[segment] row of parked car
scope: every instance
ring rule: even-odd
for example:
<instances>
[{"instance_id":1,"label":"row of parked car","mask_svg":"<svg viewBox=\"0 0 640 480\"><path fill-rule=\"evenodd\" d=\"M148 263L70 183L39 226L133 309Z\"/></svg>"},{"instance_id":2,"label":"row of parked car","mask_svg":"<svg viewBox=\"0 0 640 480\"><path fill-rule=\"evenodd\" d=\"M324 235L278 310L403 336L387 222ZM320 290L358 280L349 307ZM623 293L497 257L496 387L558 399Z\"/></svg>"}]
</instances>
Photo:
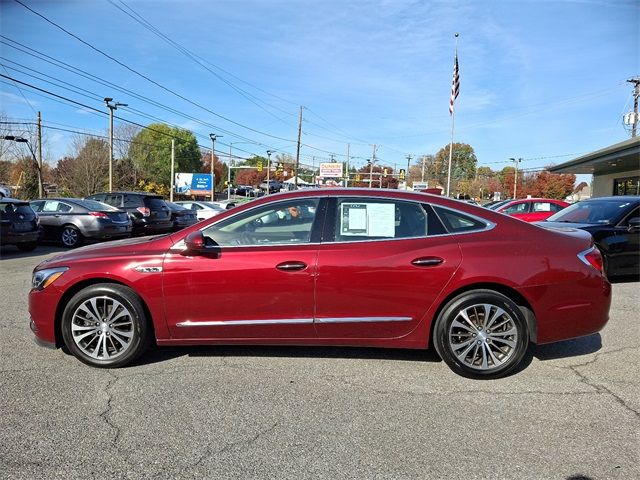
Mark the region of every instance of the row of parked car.
<instances>
[{"instance_id":1,"label":"row of parked car","mask_svg":"<svg viewBox=\"0 0 640 480\"><path fill-rule=\"evenodd\" d=\"M180 201L176 202L165 201L162 196L141 192L111 192L94 194L85 198L50 198L33 200L29 202L5 197L0 199L0 214L2 218L2 230L0 236L2 244L14 244L23 251L32 251L40 240L59 242L67 248L77 247L87 241L98 241L128 237L134 235L157 234L180 230L199 221L217 215L234 206L233 202Z\"/></svg>"}]
</instances>

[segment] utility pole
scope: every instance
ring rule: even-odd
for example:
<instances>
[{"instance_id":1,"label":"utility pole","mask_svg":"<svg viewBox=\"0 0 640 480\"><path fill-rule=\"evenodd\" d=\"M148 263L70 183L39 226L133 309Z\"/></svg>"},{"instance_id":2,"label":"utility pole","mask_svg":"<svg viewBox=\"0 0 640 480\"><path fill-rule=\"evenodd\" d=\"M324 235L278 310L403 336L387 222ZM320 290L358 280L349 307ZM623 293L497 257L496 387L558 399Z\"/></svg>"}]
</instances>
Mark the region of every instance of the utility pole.
<instances>
[{"instance_id":1,"label":"utility pole","mask_svg":"<svg viewBox=\"0 0 640 480\"><path fill-rule=\"evenodd\" d=\"M424 182L425 170L425 161L426 157L424 154L422 157L422 165L421 178L421 182Z\"/></svg>"},{"instance_id":2,"label":"utility pole","mask_svg":"<svg viewBox=\"0 0 640 480\"><path fill-rule=\"evenodd\" d=\"M113 98L105 97L104 100L109 111L109 119L110 117L109 126L109 188L109 192L112 192L113 188L113 161L114 157L113 140L113 112L120 106L129 106L126 104L117 102L113 103Z\"/></svg>"},{"instance_id":3,"label":"utility pole","mask_svg":"<svg viewBox=\"0 0 640 480\"><path fill-rule=\"evenodd\" d=\"M174 196L174 184L175 156L175 140L173 137L171 140L171 169L170 186L171 184L170 193L170 201L173 202Z\"/></svg>"},{"instance_id":4,"label":"utility pole","mask_svg":"<svg viewBox=\"0 0 640 480\"><path fill-rule=\"evenodd\" d=\"M638 105L640 94L640 77L636 77L631 79L627 80L628 83L634 84L634 94L633 92L634 100L634 112L632 122L632 132L631 136L634 137L637 135L638 115Z\"/></svg>"},{"instance_id":5,"label":"utility pole","mask_svg":"<svg viewBox=\"0 0 640 480\"><path fill-rule=\"evenodd\" d=\"M372 158L370 162L370 172L369 187L372 188L373 174L373 166L376 161L376 155L377 145L373 143L373 151Z\"/></svg>"},{"instance_id":6,"label":"utility pole","mask_svg":"<svg viewBox=\"0 0 640 480\"><path fill-rule=\"evenodd\" d=\"M270 182L270 176L271 160L270 160L272 152L271 150L267 150L268 159L267 178L267 184L266 195L269 195L271 187Z\"/></svg>"},{"instance_id":7,"label":"utility pole","mask_svg":"<svg viewBox=\"0 0 640 480\"><path fill-rule=\"evenodd\" d=\"M298 188L298 172L300 155L301 139L301 132L303 117L303 106L300 106L299 119L298 131L297 144L296 158L295 179L295 187Z\"/></svg>"},{"instance_id":8,"label":"utility pole","mask_svg":"<svg viewBox=\"0 0 640 480\"><path fill-rule=\"evenodd\" d=\"M405 190L408 190L409 176L410 166L410 162L412 158L412 156L413 155L409 154L406 156L407 162L407 168L405 176Z\"/></svg>"},{"instance_id":9,"label":"utility pole","mask_svg":"<svg viewBox=\"0 0 640 480\"><path fill-rule=\"evenodd\" d=\"M38 143L37 147L38 153L38 178L39 186L38 184L39 192L39 198L43 198L44 193L43 184L43 168L42 145L42 133L41 112L37 111L37 133Z\"/></svg>"},{"instance_id":10,"label":"utility pole","mask_svg":"<svg viewBox=\"0 0 640 480\"><path fill-rule=\"evenodd\" d=\"M348 142L347 146L346 161L346 166L345 164L346 169L345 176L345 187L348 187L349 179L349 171L350 151L350 145Z\"/></svg>"},{"instance_id":11,"label":"utility pole","mask_svg":"<svg viewBox=\"0 0 640 480\"><path fill-rule=\"evenodd\" d=\"M510 160L514 162L515 166L514 186L514 200L517 199L517 183L518 169L518 165L522 160L522 158L514 159L516 158L510 158Z\"/></svg>"},{"instance_id":12,"label":"utility pole","mask_svg":"<svg viewBox=\"0 0 640 480\"><path fill-rule=\"evenodd\" d=\"M212 142L211 161L211 201L215 201L215 176L214 167L215 145L215 140L223 136L211 133L209 136Z\"/></svg>"}]
</instances>

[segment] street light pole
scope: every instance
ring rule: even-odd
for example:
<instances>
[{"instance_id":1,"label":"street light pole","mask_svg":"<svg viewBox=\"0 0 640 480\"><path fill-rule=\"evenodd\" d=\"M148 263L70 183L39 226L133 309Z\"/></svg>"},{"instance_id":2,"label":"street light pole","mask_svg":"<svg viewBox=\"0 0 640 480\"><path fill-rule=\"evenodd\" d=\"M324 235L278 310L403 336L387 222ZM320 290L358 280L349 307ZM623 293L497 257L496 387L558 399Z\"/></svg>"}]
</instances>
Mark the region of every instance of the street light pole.
<instances>
[{"instance_id":1,"label":"street light pole","mask_svg":"<svg viewBox=\"0 0 640 480\"><path fill-rule=\"evenodd\" d=\"M27 146L36 165L38 176L38 181L39 195L41 199L44 193L43 186L42 169L40 164L32 148L28 139L21 137L17 137L11 135L7 136L3 136L2 139L9 141L13 141L17 143L25 143Z\"/></svg>"},{"instance_id":2,"label":"street light pole","mask_svg":"<svg viewBox=\"0 0 640 480\"><path fill-rule=\"evenodd\" d=\"M267 188L266 195L269 195L270 193L270 162L271 154L274 153L270 150L267 150L266 152L268 156L268 160L267 177Z\"/></svg>"},{"instance_id":3,"label":"street light pole","mask_svg":"<svg viewBox=\"0 0 640 480\"><path fill-rule=\"evenodd\" d=\"M515 166L514 186L514 200L517 199L517 183L518 169L518 165L522 160L522 158L514 159L516 158L510 158L511 161L514 162Z\"/></svg>"},{"instance_id":4,"label":"street light pole","mask_svg":"<svg viewBox=\"0 0 640 480\"><path fill-rule=\"evenodd\" d=\"M217 138L221 138L223 136L211 133L209 136L212 142L211 155L211 183L212 181L211 188L211 201L215 200L214 196L215 194L215 181L214 162L215 146L215 142Z\"/></svg>"},{"instance_id":5,"label":"street light pole","mask_svg":"<svg viewBox=\"0 0 640 480\"><path fill-rule=\"evenodd\" d=\"M113 103L113 98L105 97L104 101L106 105L109 110L109 154L109 192L112 192L113 188L113 161L114 157L113 142L113 113L115 109L116 111L118 106L129 106L126 104L117 102Z\"/></svg>"}]
</instances>

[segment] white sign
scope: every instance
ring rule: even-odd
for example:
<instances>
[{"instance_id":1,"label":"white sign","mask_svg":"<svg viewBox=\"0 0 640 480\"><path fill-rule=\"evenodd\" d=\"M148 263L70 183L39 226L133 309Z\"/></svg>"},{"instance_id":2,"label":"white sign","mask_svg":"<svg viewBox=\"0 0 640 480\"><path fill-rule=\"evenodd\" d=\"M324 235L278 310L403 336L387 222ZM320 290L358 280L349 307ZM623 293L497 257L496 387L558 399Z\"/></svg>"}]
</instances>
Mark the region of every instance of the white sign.
<instances>
[{"instance_id":1,"label":"white sign","mask_svg":"<svg viewBox=\"0 0 640 480\"><path fill-rule=\"evenodd\" d=\"M322 177L337 178L341 178L343 175L343 163L333 162L331 163L320 163L320 175L318 175Z\"/></svg>"},{"instance_id":2,"label":"white sign","mask_svg":"<svg viewBox=\"0 0 640 480\"><path fill-rule=\"evenodd\" d=\"M395 205L390 203L342 203L340 215L340 235L347 236L386 237L395 237Z\"/></svg>"},{"instance_id":3,"label":"white sign","mask_svg":"<svg viewBox=\"0 0 640 480\"><path fill-rule=\"evenodd\" d=\"M414 189L412 190L423 190L428 188L428 183L426 182L413 182L412 188Z\"/></svg>"}]
</instances>

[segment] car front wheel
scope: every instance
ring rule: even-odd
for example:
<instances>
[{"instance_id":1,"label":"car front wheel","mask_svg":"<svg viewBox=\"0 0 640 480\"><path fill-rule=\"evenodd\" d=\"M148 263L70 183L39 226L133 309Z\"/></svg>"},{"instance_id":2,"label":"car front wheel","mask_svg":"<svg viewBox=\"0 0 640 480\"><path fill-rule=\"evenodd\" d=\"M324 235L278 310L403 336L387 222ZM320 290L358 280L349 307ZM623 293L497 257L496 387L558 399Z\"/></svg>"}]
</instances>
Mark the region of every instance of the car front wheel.
<instances>
[{"instance_id":1,"label":"car front wheel","mask_svg":"<svg viewBox=\"0 0 640 480\"><path fill-rule=\"evenodd\" d=\"M98 367L120 367L130 363L142 354L149 344L151 335L144 309L138 296L129 288L113 284L96 284L83 289L74 296L64 309L62 320L62 332L65 344L72 354L84 363Z\"/></svg>"},{"instance_id":2,"label":"car front wheel","mask_svg":"<svg viewBox=\"0 0 640 480\"><path fill-rule=\"evenodd\" d=\"M526 320L518 305L506 296L491 290L474 290L462 294L450 301L443 309L437 319L434 329L434 344L438 353L452 370L462 376L479 379L488 379L504 377L518 368L523 359L529 343L529 334Z\"/></svg>"}]
</instances>

